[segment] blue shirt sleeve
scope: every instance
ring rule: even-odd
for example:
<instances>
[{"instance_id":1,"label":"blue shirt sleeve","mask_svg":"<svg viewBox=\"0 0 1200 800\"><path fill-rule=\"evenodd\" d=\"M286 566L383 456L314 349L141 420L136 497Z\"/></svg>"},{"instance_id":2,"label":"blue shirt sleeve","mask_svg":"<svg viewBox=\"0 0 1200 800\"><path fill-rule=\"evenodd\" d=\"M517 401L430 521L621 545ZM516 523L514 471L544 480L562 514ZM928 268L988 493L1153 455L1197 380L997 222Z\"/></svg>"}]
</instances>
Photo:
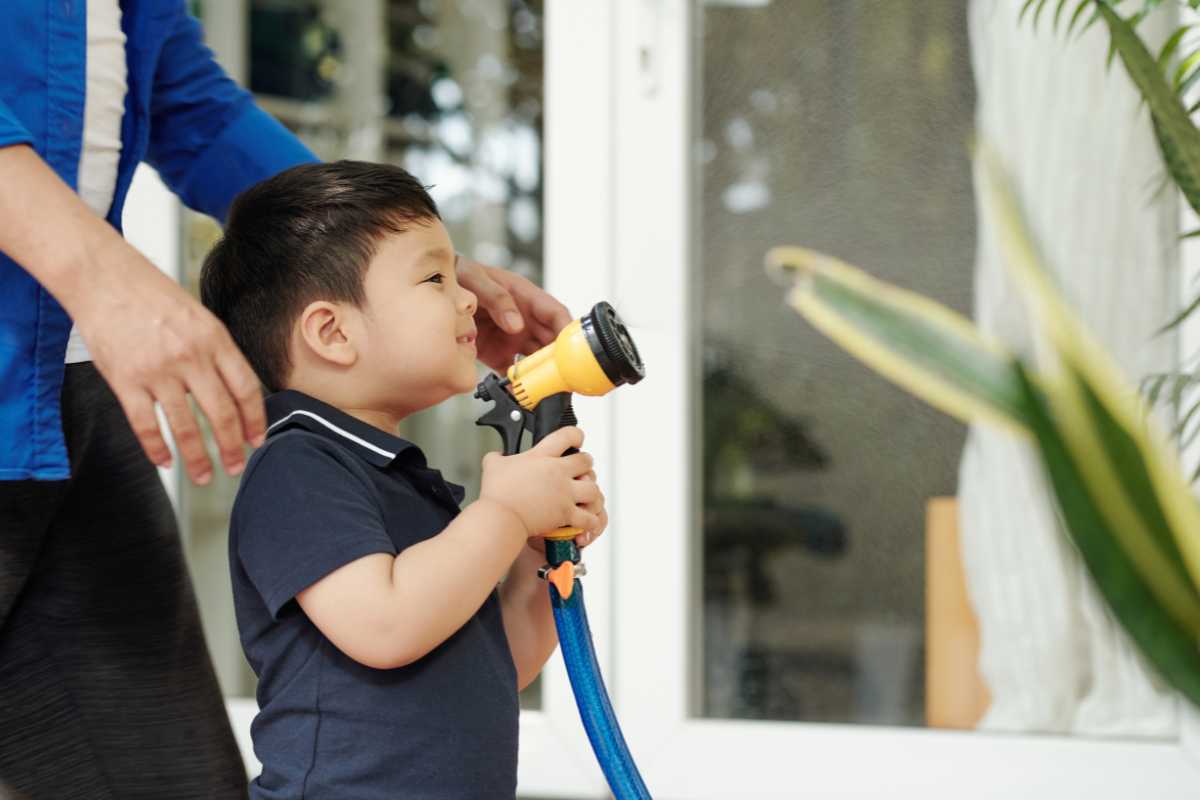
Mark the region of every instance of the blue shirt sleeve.
<instances>
[{"instance_id":1,"label":"blue shirt sleeve","mask_svg":"<svg viewBox=\"0 0 1200 800\"><path fill-rule=\"evenodd\" d=\"M165 42L155 70L150 106L150 130L146 161L158 171L168 185L189 206L223 221L233 198L244 189L291 166L319 160L294 135L253 103L252 97L225 74L203 42L201 25L181 8L174 28Z\"/></svg>"},{"instance_id":2,"label":"blue shirt sleeve","mask_svg":"<svg viewBox=\"0 0 1200 800\"><path fill-rule=\"evenodd\" d=\"M286 433L269 442L248 467L234 505L231 528L232 551L274 618L278 619L280 610L297 594L335 570L368 554L385 553L396 555L397 549L386 531L380 501L361 465L356 465L335 445L313 434Z\"/></svg>"},{"instance_id":3,"label":"blue shirt sleeve","mask_svg":"<svg viewBox=\"0 0 1200 800\"><path fill-rule=\"evenodd\" d=\"M33 140L31 134L12 112L13 111L0 99L0 147L22 144L32 144Z\"/></svg>"}]
</instances>

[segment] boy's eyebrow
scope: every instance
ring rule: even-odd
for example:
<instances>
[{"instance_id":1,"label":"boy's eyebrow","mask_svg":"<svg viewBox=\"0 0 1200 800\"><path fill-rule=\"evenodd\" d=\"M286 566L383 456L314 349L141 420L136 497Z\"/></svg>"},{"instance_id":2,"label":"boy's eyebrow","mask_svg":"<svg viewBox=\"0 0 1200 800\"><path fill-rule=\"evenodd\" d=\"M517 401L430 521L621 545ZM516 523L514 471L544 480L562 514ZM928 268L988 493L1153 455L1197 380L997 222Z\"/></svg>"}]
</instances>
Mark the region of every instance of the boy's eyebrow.
<instances>
[{"instance_id":1,"label":"boy's eyebrow","mask_svg":"<svg viewBox=\"0 0 1200 800\"><path fill-rule=\"evenodd\" d=\"M425 267L431 262L435 262L439 264L443 264L448 261L452 263L454 260L454 255L449 249L438 247L427 251L414 262L414 268L419 269Z\"/></svg>"}]
</instances>

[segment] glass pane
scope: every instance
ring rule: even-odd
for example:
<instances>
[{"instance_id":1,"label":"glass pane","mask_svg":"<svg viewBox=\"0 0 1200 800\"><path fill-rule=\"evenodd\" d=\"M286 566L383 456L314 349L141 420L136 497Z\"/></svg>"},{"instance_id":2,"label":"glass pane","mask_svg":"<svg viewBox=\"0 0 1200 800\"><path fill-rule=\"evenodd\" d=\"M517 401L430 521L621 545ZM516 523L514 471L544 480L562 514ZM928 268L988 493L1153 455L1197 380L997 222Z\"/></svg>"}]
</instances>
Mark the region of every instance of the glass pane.
<instances>
[{"instance_id":1,"label":"glass pane","mask_svg":"<svg viewBox=\"0 0 1200 800\"><path fill-rule=\"evenodd\" d=\"M252 0L232 22L246 25L246 81L261 105L297 133L322 159L355 158L401 164L430 188L458 250L489 265L512 269L539 283L542 275L542 118L543 10L541 0L476 0L468 3L402 0L353 2L285 0ZM228 513L238 482L219 476L209 488L184 487L183 500L191 560L211 651L226 695L253 695L255 678L242 658L233 616L226 553ZM467 503L477 498L481 455L500 446L496 435L473 424L481 409L478 402L462 396L406 420L399 434L418 443L449 479L468 487ZM185 216L184 267L187 285L195 292L202 259L221 232L213 220L191 212ZM540 691L536 683L522 694L523 707L540 707ZM200 6L208 18L230 13L230 7L211 3Z\"/></svg>"},{"instance_id":2,"label":"glass pane","mask_svg":"<svg viewBox=\"0 0 1200 800\"><path fill-rule=\"evenodd\" d=\"M975 109L964 2L743 2L699 3L697 173L700 190L696 239L702 378L696 389L701 411L703 647L698 714L709 717L920 725L924 718L925 509L931 498L953 494L965 430L860 365L785 307L762 267L762 255L774 245L797 243L830 253L969 314L976 225L967 146Z\"/></svg>"}]
</instances>

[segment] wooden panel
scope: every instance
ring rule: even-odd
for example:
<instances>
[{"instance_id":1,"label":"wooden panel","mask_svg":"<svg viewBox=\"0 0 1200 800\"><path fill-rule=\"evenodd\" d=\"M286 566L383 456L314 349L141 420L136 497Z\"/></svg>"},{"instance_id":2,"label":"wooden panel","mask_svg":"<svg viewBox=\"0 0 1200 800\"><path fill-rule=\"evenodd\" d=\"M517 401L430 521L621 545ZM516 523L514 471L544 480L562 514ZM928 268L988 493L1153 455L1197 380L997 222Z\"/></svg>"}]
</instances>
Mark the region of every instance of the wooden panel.
<instances>
[{"instance_id":1,"label":"wooden panel","mask_svg":"<svg viewBox=\"0 0 1200 800\"><path fill-rule=\"evenodd\" d=\"M936 497L928 500L926 520L926 724L932 728L970 729L975 727L990 703L987 688L978 671L979 643L978 624L968 598L959 545L956 498Z\"/></svg>"}]
</instances>

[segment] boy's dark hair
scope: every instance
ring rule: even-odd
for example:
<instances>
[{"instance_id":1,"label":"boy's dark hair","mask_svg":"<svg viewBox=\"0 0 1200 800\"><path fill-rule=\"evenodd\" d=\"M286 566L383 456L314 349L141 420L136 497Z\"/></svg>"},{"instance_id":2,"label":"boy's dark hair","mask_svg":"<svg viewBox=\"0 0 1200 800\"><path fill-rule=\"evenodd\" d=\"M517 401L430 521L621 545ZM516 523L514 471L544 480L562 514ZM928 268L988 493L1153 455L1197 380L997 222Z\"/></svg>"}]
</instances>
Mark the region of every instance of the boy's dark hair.
<instances>
[{"instance_id":1,"label":"boy's dark hair","mask_svg":"<svg viewBox=\"0 0 1200 800\"><path fill-rule=\"evenodd\" d=\"M441 219L435 204L422 185L406 171L392 165L345 161L295 166L242 192L232 204L223 236L206 256L200 276L200 300L224 323L269 393L282 389L292 367L288 350L290 327L304 307L315 300L346 301L361 307L365 299L363 284L366 271L380 238L388 233L402 233L411 224Z\"/></svg>"}]
</instances>

